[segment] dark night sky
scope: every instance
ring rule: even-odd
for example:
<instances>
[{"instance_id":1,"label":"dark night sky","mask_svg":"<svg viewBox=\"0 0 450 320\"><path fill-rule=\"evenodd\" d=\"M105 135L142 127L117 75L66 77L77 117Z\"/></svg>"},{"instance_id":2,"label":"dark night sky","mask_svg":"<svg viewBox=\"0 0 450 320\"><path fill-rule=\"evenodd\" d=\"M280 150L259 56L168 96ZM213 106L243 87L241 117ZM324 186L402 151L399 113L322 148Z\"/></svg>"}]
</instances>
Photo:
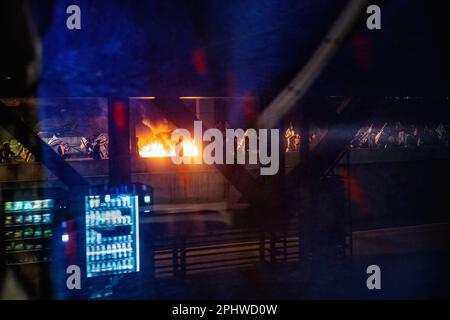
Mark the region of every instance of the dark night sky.
<instances>
[{"instance_id":1,"label":"dark night sky","mask_svg":"<svg viewBox=\"0 0 450 320\"><path fill-rule=\"evenodd\" d=\"M53 17L47 31L42 37L44 52L40 96L48 96L175 95L252 95L273 96L297 73L319 43L345 2L340 0L301 0L286 1L264 0L227 1L139 0L124 1L112 0L60 0L52 9L42 1L35 1L34 11L42 26L44 17L53 9ZM444 8L438 7L437 2L396 0L379 2L382 8L382 30L370 31L365 28L365 20L361 20L313 87L311 93L315 95L446 95L448 87L448 46L446 39ZM70 31L66 29L66 6L77 3L82 9L82 31Z\"/></svg>"}]
</instances>

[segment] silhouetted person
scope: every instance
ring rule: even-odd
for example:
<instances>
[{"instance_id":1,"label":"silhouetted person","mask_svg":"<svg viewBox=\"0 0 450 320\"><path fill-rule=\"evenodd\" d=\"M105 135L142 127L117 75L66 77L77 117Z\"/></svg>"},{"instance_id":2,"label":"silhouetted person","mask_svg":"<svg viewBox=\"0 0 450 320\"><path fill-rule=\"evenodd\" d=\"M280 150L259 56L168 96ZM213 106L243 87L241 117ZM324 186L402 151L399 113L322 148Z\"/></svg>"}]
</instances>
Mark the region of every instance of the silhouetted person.
<instances>
[{"instance_id":1,"label":"silhouetted person","mask_svg":"<svg viewBox=\"0 0 450 320\"><path fill-rule=\"evenodd\" d=\"M66 159L70 158L70 154L67 153L67 152L69 149L69 147L67 143L62 143L58 145L57 151L59 155L60 155L62 159Z\"/></svg>"},{"instance_id":2,"label":"silhouetted person","mask_svg":"<svg viewBox=\"0 0 450 320\"><path fill-rule=\"evenodd\" d=\"M8 163L11 162L11 159L14 159L15 155L12 151L8 142L5 142L1 148L0 155L0 162L4 163Z\"/></svg>"},{"instance_id":3,"label":"silhouetted person","mask_svg":"<svg viewBox=\"0 0 450 320\"><path fill-rule=\"evenodd\" d=\"M175 150L177 150L177 147L179 144L179 151L178 153L179 157L183 157L184 156L184 152L182 143L183 139L183 136L179 136L179 138L175 146L176 148Z\"/></svg>"},{"instance_id":4,"label":"silhouetted person","mask_svg":"<svg viewBox=\"0 0 450 320\"><path fill-rule=\"evenodd\" d=\"M92 153L92 157L94 160L98 160L102 159L101 156L101 151L100 149L101 145L100 144L100 140L96 140L96 144L94 145Z\"/></svg>"},{"instance_id":5,"label":"silhouetted person","mask_svg":"<svg viewBox=\"0 0 450 320\"><path fill-rule=\"evenodd\" d=\"M300 147L301 137L299 133L296 133L295 138L294 136L294 141L295 151L298 152L300 151Z\"/></svg>"},{"instance_id":6,"label":"silhouetted person","mask_svg":"<svg viewBox=\"0 0 450 320\"><path fill-rule=\"evenodd\" d=\"M137 136L135 140L136 141L135 144L135 152L138 157L140 157L139 146L139 139Z\"/></svg>"},{"instance_id":7,"label":"silhouetted person","mask_svg":"<svg viewBox=\"0 0 450 320\"><path fill-rule=\"evenodd\" d=\"M285 133L285 137L287 146L286 148L286 152L294 151L295 149L294 143L295 135L295 130L291 121L290 124L288 128Z\"/></svg>"}]
</instances>

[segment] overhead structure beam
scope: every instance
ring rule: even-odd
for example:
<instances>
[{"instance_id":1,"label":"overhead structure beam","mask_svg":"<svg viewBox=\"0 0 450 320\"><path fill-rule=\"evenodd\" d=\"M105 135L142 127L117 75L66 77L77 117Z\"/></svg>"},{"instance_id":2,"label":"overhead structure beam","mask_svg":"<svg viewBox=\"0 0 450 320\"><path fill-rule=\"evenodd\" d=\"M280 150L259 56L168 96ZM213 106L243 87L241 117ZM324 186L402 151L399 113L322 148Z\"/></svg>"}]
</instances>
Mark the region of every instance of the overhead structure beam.
<instances>
[{"instance_id":1,"label":"overhead structure beam","mask_svg":"<svg viewBox=\"0 0 450 320\"><path fill-rule=\"evenodd\" d=\"M329 31L322 41L320 45L311 58L291 82L271 103L263 112L258 119L257 124L259 128L273 128L286 116L299 100L303 97L340 46L345 37L360 15L365 12L364 8L368 5L369 0L350 0Z\"/></svg>"}]
</instances>

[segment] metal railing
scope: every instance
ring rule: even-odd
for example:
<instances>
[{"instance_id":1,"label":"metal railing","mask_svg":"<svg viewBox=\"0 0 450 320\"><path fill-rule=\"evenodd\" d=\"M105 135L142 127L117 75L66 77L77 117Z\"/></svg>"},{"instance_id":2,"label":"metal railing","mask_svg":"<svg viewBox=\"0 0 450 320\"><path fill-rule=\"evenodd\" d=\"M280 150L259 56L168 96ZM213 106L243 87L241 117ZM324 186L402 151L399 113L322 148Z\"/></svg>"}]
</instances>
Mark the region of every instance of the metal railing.
<instances>
[{"instance_id":1,"label":"metal railing","mask_svg":"<svg viewBox=\"0 0 450 320\"><path fill-rule=\"evenodd\" d=\"M292 221L276 231L267 232L256 228L234 229L218 232L209 232L188 236L180 236L169 238L163 238L153 239L153 272L155 278L164 277L184 277L188 275L205 272L231 269L236 268L252 268L264 264L286 263L298 261L300 254L298 225L297 221Z\"/></svg>"}]
</instances>

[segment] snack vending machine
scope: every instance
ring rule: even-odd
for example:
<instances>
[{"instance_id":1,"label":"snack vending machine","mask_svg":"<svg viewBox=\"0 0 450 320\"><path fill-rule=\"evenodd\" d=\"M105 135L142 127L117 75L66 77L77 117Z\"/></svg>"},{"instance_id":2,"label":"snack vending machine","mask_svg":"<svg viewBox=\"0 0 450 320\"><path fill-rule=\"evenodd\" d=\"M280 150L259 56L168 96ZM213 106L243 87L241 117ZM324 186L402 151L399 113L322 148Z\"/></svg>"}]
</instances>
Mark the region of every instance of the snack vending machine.
<instances>
[{"instance_id":1,"label":"snack vending machine","mask_svg":"<svg viewBox=\"0 0 450 320\"><path fill-rule=\"evenodd\" d=\"M86 254L86 274L87 278L104 277L139 272L140 268L139 241L139 219L138 196L127 194L106 194L102 195L91 195L85 197L85 231L86 236L85 240Z\"/></svg>"},{"instance_id":2,"label":"snack vending machine","mask_svg":"<svg viewBox=\"0 0 450 320\"><path fill-rule=\"evenodd\" d=\"M18 275L29 296L33 298L51 298L53 294L53 286L51 266L52 261L58 253L55 249L54 235L58 232L56 223L63 215L68 206L64 201L65 196L63 190L55 190L29 189L31 190L9 191L3 191L1 208L2 216L2 230L4 261L5 267L10 269Z\"/></svg>"},{"instance_id":3,"label":"snack vending machine","mask_svg":"<svg viewBox=\"0 0 450 320\"><path fill-rule=\"evenodd\" d=\"M51 249L50 244L53 233L51 225L54 219L54 214L53 212L55 204L53 199L36 199L34 200L28 200L8 201L4 203L4 232L6 256L6 265L10 266L17 265L48 263L50 260L49 250Z\"/></svg>"}]
</instances>

